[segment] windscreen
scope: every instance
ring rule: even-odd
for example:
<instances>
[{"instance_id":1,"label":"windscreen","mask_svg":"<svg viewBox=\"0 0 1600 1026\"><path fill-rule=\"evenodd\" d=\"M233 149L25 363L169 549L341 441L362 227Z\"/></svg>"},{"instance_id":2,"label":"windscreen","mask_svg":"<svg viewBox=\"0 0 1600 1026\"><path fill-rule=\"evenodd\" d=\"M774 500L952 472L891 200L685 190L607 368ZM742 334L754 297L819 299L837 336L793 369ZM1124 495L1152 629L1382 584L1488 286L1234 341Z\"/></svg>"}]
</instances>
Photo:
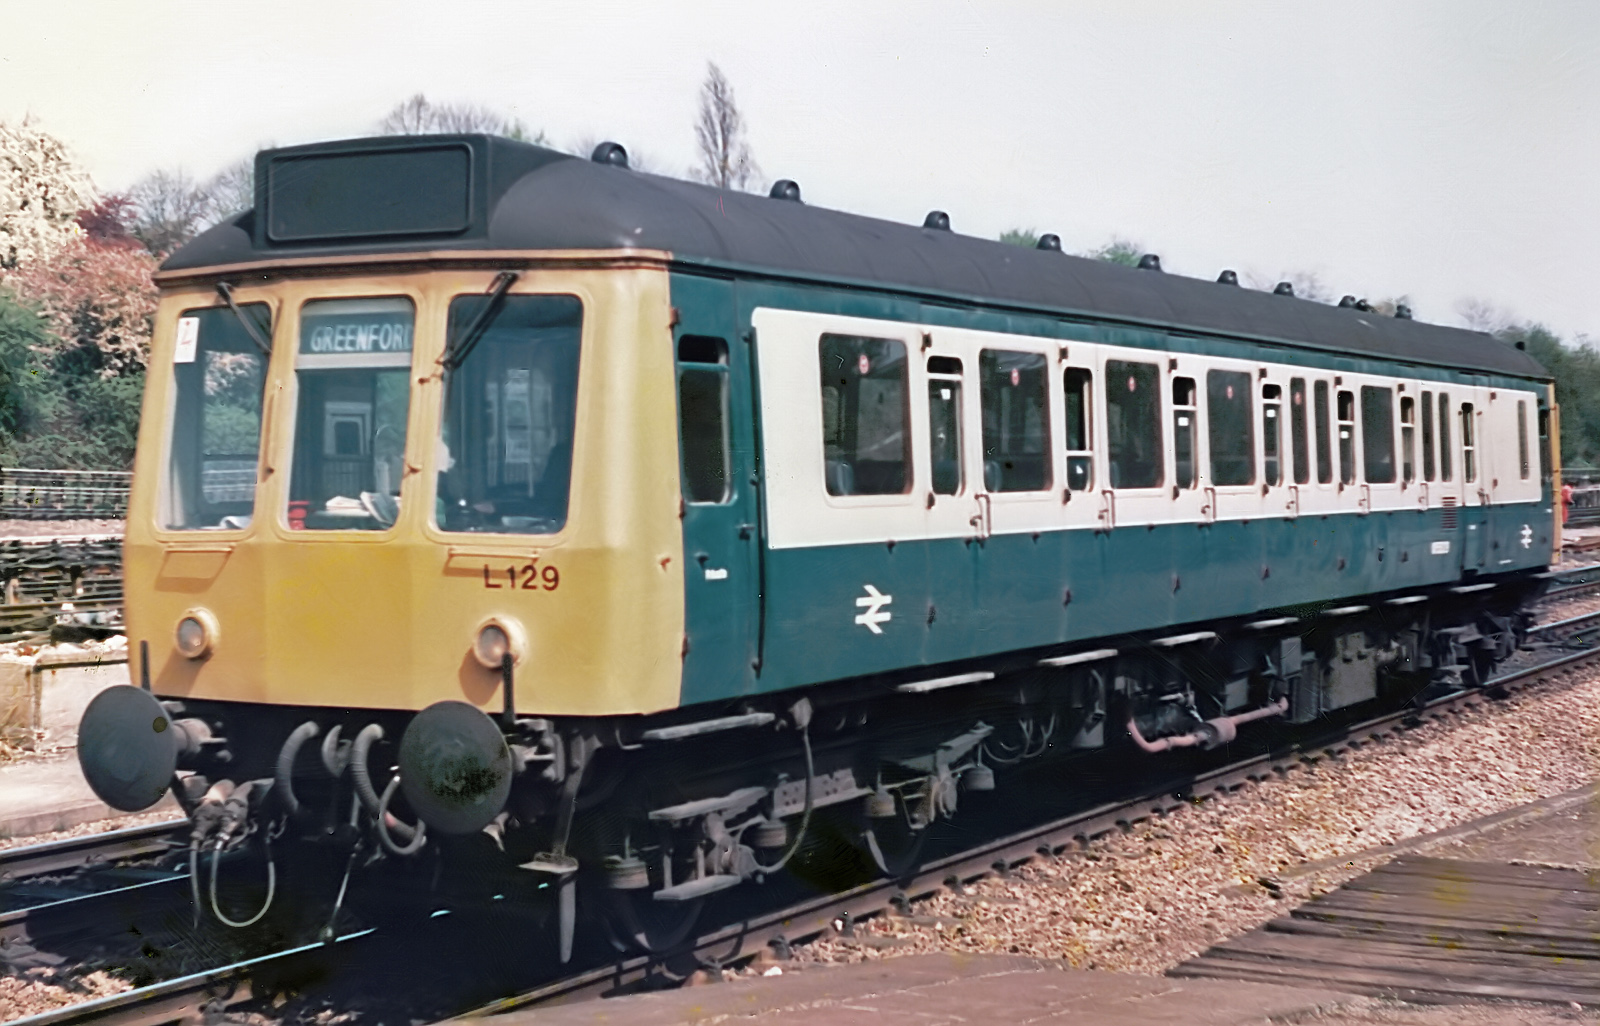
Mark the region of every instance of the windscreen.
<instances>
[{"instance_id":1,"label":"windscreen","mask_svg":"<svg viewBox=\"0 0 1600 1026\"><path fill-rule=\"evenodd\" d=\"M302 307L296 365L296 423L287 520L291 530L381 530L392 526L398 516L407 427L414 307L407 297L313 300Z\"/></svg>"},{"instance_id":2,"label":"windscreen","mask_svg":"<svg viewBox=\"0 0 1600 1026\"><path fill-rule=\"evenodd\" d=\"M167 471L162 494L161 526L175 530L240 530L250 523L256 486L266 358L237 316L225 306L184 311L177 320L173 368L175 390ZM253 320L262 338L270 338L270 314L265 303L241 304L240 315Z\"/></svg>"},{"instance_id":3,"label":"windscreen","mask_svg":"<svg viewBox=\"0 0 1600 1026\"><path fill-rule=\"evenodd\" d=\"M571 296L504 296L474 339L465 335L489 298L475 295L458 297L450 305L449 337L452 347L467 346L464 359L448 374L435 513L438 525L445 531L532 534L556 533L565 525L568 512L582 315L581 301Z\"/></svg>"}]
</instances>

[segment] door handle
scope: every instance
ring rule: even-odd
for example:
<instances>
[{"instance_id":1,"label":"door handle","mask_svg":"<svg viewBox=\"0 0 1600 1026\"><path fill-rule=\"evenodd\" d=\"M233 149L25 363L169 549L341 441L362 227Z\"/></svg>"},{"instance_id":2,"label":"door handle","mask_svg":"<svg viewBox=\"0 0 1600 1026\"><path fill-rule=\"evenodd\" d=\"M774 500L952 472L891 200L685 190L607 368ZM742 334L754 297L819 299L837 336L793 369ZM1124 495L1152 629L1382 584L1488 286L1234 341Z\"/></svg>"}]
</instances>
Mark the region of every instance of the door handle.
<instances>
[{"instance_id":1,"label":"door handle","mask_svg":"<svg viewBox=\"0 0 1600 1026\"><path fill-rule=\"evenodd\" d=\"M979 493L974 496L978 509L969 522L974 528L977 536L980 540L988 539L992 531L992 513L990 496L985 493Z\"/></svg>"},{"instance_id":2,"label":"door handle","mask_svg":"<svg viewBox=\"0 0 1600 1026\"><path fill-rule=\"evenodd\" d=\"M748 540L753 536L756 526L755 524L746 523L738 524L738 535L741 540Z\"/></svg>"},{"instance_id":3,"label":"door handle","mask_svg":"<svg viewBox=\"0 0 1600 1026\"><path fill-rule=\"evenodd\" d=\"M1202 490L1206 501L1201 508L1201 518L1207 522L1215 522L1217 518L1217 497L1215 487L1207 486Z\"/></svg>"},{"instance_id":4,"label":"door handle","mask_svg":"<svg viewBox=\"0 0 1600 1026\"><path fill-rule=\"evenodd\" d=\"M1363 482L1360 487L1361 491L1358 503L1359 511L1363 516L1371 512L1371 496L1370 485Z\"/></svg>"},{"instance_id":5,"label":"door handle","mask_svg":"<svg viewBox=\"0 0 1600 1026\"><path fill-rule=\"evenodd\" d=\"M1298 485L1290 485L1288 489L1289 493L1289 499L1286 505L1286 509L1291 517L1299 516L1300 494Z\"/></svg>"},{"instance_id":6,"label":"door handle","mask_svg":"<svg viewBox=\"0 0 1600 1026\"><path fill-rule=\"evenodd\" d=\"M1102 499L1102 504L1099 514L1102 528L1108 531L1115 527L1115 494L1113 490L1105 489L1101 491Z\"/></svg>"}]
</instances>

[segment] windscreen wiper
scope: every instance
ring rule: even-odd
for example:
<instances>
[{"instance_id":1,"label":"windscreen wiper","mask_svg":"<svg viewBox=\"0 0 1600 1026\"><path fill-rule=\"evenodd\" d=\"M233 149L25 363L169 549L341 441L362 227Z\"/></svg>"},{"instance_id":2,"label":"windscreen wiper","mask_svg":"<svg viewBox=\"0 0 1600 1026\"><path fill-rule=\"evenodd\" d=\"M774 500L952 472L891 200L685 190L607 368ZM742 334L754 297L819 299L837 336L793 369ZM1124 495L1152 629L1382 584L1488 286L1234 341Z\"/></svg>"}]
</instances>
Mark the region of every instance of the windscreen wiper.
<instances>
[{"instance_id":1,"label":"windscreen wiper","mask_svg":"<svg viewBox=\"0 0 1600 1026\"><path fill-rule=\"evenodd\" d=\"M270 341L263 337L261 326L252 318L247 318L234 300L232 286L226 282L217 282L216 291L224 300L249 337L265 357L270 358L271 352Z\"/></svg>"},{"instance_id":2,"label":"windscreen wiper","mask_svg":"<svg viewBox=\"0 0 1600 1026\"><path fill-rule=\"evenodd\" d=\"M492 322L501 306L501 301L509 288L520 276L515 272L503 271L498 274L489 288L486 301L461 335L448 341L445 352L440 362L446 370L454 370L465 360Z\"/></svg>"}]
</instances>

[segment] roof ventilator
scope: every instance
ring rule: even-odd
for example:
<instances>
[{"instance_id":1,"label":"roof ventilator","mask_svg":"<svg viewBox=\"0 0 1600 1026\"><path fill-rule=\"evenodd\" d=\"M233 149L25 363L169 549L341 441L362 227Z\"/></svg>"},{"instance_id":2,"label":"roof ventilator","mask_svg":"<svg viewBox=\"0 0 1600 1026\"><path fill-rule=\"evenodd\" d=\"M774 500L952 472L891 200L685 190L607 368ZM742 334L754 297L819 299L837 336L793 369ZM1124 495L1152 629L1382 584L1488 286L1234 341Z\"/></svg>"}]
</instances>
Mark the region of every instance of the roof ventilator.
<instances>
[{"instance_id":1,"label":"roof ventilator","mask_svg":"<svg viewBox=\"0 0 1600 1026\"><path fill-rule=\"evenodd\" d=\"M1060 237L1053 233L1047 233L1039 237L1035 247L1040 250L1056 252L1060 252L1062 248Z\"/></svg>"},{"instance_id":2,"label":"roof ventilator","mask_svg":"<svg viewBox=\"0 0 1600 1026\"><path fill-rule=\"evenodd\" d=\"M1292 297L1295 295L1293 283L1287 281L1281 281L1273 288L1273 293L1277 295L1283 295Z\"/></svg>"},{"instance_id":3,"label":"roof ventilator","mask_svg":"<svg viewBox=\"0 0 1600 1026\"><path fill-rule=\"evenodd\" d=\"M1217 279L1217 283L1233 286L1239 286L1239 280L1236 272L1231 269L1224 269L1219 275Z\"/></svg>"},{"instance_id":4,"label":"roof ventilator","mask_svg":"<svg viewBox=\"0 0 1600 1026\"><path fill-rule=\"evenodd\" d=\"M1342 297L1338 303L1338 307L1342 309L1353 308L1357 308L1358 304L1355 296L1347 294Z\"/></svg>"},{"instance_id":5,"label":"roof ventilator","mask_svg":"<svg viewBox=\"0 0 1600 1026\"><path fill-rule=\"evenodd\" d=\"M605 141L596 146L591 155L591 160L596 163L609 165L626 169L629 168L629 163L627 151L621 144L610 141Z\"/></svg>"},{"instance_id":6,"label":"roof ventilator","mask_svg":"<svg viewBox=\"0 0 1600 1026\"><path fill-rule=\"evenodd\" d=\"M800 186L792 179L780 179L773 184L769 192L770 198L802 203Z\"/></svg>"},{"instance_id":7,"label":"roof ventilator","mask_svg":"<svg viewBox=\"0 0 1600 1026\"><path fill-rule=\"evenodd\" d=\"M1413 312L1407 304L1401 303L1396 305L1394 316L1397 319L1402 319L1409 320L1413 319Z\"/></svg>"},{"instance_id":8,"label":"roof ventilator","mask_svg":"<svg viewBox=\"0 0 1600 1026\"><path fill-rule=\"evenodd\" d=\"M1160 273L1162 270L1160 259L1157 254L1148 253L1141 256L1137 265L1140 270L1150 270Z\"/></svg>"},{"instance_id":9,"label":"roof ventilator","mask_svg":"<svg viewBox=\"0 0 1600 1026\"><path fill-rule=\"evenodd\" d=\"M927 214L923 223L924 228L947 232L951 230L949 215L943 210L932 210Z\"/></svg>"}]
</instances>

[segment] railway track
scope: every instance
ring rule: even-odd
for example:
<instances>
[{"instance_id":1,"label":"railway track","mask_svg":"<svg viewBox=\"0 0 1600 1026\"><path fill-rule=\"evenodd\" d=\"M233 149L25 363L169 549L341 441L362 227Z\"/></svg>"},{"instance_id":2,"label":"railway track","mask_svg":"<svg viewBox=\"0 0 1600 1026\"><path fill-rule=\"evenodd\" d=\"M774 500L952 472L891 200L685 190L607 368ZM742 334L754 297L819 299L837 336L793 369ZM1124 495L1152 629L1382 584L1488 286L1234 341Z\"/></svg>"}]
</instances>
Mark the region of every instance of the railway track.
<instances>
[{"instance_id":1,"label":"railway track","mask_svg":"<svg viewBox=\"0 0 1600 1026\"><path fill-rule=\"evenodd\" d=\"M764 955L784 958L792 946L829 934L850 935L856 922L875 916L905 911L912 901L947 888L959 889L987 875L1008 873L1030 861L1089 846L1098 839L1177 812L1207 796L1233 792L1257 782L1402 734L1419 721L1449 717L1510 691L1531 687L1571 670L1600 661L1600 649L1586 648L1500 675L1481 690L1454 692L1417 706L1360 721L1280 749L1255 752L1242 759L1198 772L1181 768L1140 788L1136 795L1086 808L931 859L906 877L871 881L838 893L814 896L716 925L664 953L617 958L530 986L516 995L471 1009L463 1017L482 1018L514 1010L674 985L695 968L733 968ZM61 1026L72 1023L154 1026L202 1013L215 1013L250 999L252 978L294 975L287 967L327 955L328 945L310 943L20 1020L26 1026ZM0 853L0 876L16 880L160 852L171 844L181 820L89 839L77 839ZM48 917L110 907L136 893L169 902L186 902L184 878L125 885L121 898L98 896L77 906L37 907L21 919L45 922ZM1536 628L1540 641L1560 643L1589 629L1600 630L1600 612ZM363 928L338 939L341 946L377 931ZM0 917L0 943L10 924Z\"/></svg>"}]
</instances>

